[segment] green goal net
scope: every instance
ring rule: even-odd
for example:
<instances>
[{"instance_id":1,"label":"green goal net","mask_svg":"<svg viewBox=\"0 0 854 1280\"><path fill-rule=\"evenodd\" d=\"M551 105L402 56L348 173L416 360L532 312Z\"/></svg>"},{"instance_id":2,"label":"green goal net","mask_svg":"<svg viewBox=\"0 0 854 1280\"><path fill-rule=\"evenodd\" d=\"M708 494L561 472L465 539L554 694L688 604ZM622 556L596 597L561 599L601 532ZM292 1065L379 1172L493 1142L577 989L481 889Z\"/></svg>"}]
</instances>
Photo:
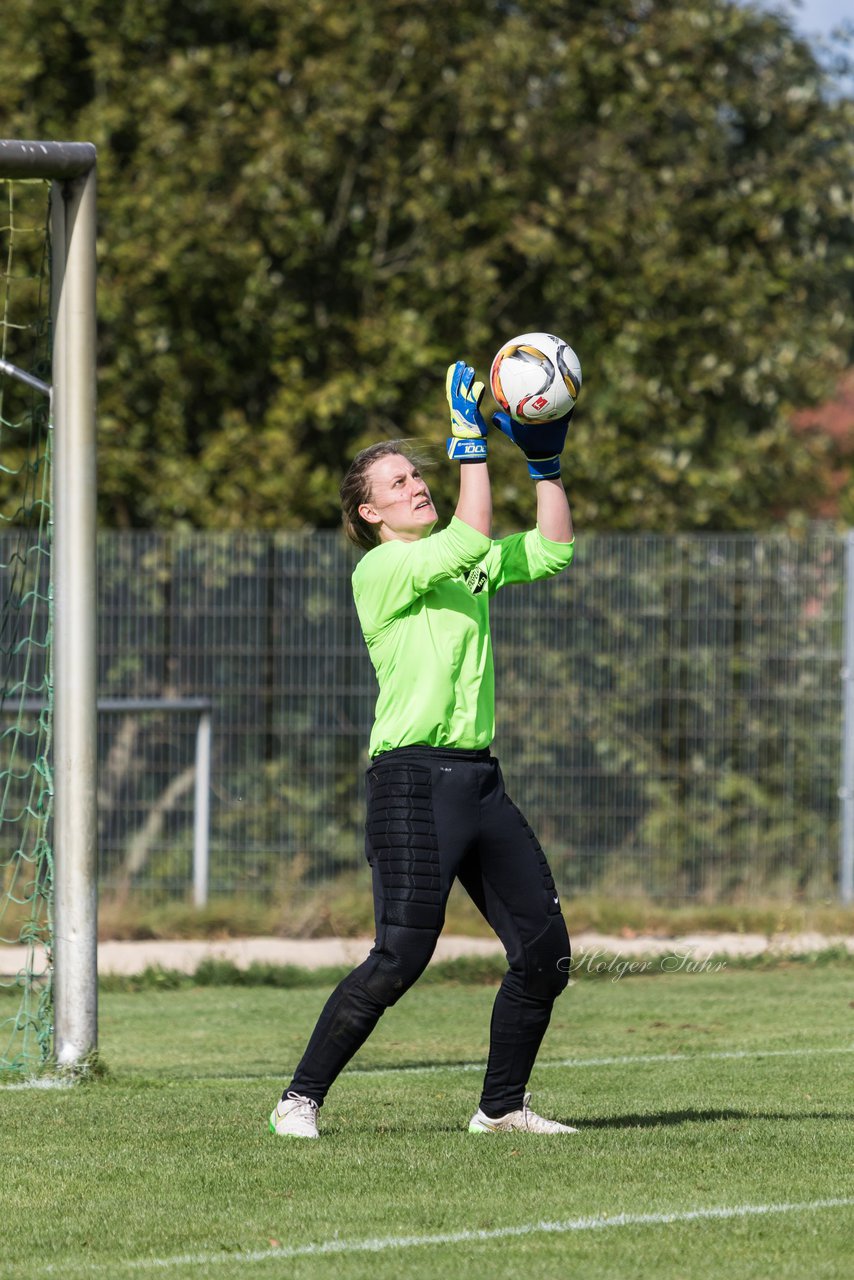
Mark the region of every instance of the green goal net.
<instances>
[{"instance_id":1,"label":"green goal net","mask_svg":"<svg viewBox=\"0 0 854 1280\"><path fill-rule=\"evenodd\" d=\"M50 415L49 183L0 179L0 530L0 900L0 1071L34 1073L50 1058L52 1038L51 948L53 861L51 838L53 791L50 757L52 723L50 499L51 426Z\"/></svg>"}]
</instances>

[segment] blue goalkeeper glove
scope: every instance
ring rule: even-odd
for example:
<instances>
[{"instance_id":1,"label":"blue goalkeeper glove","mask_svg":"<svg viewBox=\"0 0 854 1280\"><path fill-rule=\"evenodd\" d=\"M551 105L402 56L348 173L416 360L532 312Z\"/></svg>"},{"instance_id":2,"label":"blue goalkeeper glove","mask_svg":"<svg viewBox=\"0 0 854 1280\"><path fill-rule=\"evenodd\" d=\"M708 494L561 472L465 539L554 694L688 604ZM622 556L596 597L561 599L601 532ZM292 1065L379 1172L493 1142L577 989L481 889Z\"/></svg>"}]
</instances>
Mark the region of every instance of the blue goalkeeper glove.
<instances>
[{"instance_id":1,"label":"blue goalkeeper glove","mask_svg":"<svg viewBox=\"0 0 854 1280\"><path fill-rule=\"evenodd\" d=\"M450 412L451 435L447 440L447 457L464 463L485 462L487 457L487 443L486 438L488 427L480 411L480 402L484 393L484 383L474 381L474 369L461 360L448 367L446 382L446 391Z\"/></svg>"},{"instance_id":2,"label":"blue goalkeeper glove","mask_svg":"<svg viewBox=\"0 0 854 1280\"><path fill-rule=\"evenodd\" d=\"M520 448L527 458L529 473L534 480L557 478L561 475L560 455L564 447L569 423L574 411L574 407L564 417L547 423L517 423L508 413L500 412L493 415L493 423Z\"/></svg>"}]
</instances>

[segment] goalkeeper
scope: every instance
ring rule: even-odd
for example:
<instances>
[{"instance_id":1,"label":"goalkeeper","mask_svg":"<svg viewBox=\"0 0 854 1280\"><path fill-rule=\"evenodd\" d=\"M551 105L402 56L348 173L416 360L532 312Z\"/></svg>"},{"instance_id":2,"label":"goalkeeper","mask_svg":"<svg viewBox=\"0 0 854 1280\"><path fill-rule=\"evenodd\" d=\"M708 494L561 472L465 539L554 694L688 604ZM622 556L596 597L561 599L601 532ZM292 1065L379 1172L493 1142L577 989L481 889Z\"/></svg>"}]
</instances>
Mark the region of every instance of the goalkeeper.
<instances>
[{"instance_id":1,"label":"goalkeeper","mask_svg":"<svg viewBox=\"0 0 854 1280\"><path fill-rule=\"evenodd\" d=\"M502 586L550 577L570 565L574 547L570 510L560 475L560 460L569 418L548 425L520 426L503 413L493 420L523 451L536 487L537 527L495 542L491 538L491 492L487 466L487 427L479 409L484 387L462 361L448 370L447 391L452 420L447 455L461 464L459 500L447 529L432 535L438 517L427 484L401 442L383 442L357 455L341 484L344 527L350 539L367 551L352 575L355 605L379 686L367 774L366 854L372 869L377 941L366 959L330 995L292 1079L270 1117L270 1130L279 1135L316 1138L318 1111L337 1076L369 1036L382 1014L412 986L429 962L442 928L448 895L457 877L505 946L509 967L494 1001L487 1066L479 1106L469 1124L469 1132L527 1131L543 1134L575 1133L574 1129L531 1111L526 1085L558 995L567 986L569 939L548 862L530 826L506 793L498 761L488 750L494 734L494 678L489 626L489 600Z\"/></svg>"}]
</instances>

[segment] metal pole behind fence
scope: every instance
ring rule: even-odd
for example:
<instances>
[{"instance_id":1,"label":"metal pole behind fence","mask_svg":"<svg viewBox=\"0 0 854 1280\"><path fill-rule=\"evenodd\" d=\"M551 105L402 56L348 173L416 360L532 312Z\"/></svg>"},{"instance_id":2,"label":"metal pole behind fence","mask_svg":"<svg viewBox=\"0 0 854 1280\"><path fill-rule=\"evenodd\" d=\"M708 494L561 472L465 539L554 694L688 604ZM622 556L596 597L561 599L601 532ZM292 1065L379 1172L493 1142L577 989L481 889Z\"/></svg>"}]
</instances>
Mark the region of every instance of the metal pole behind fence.
<instances>
[{"instance_id":1,"label":"metal pole behind fence","mask_svg":"<svg viewBox=\"0 0 854 1280\"><path fill-rule=\"evenodd\" d=\"M846 533L844 564L844 625L842 683L843 715L841 779L839 793L841 804L839 882L839 894L841 902L846 905L854 902L854 529Z\"/></svg>"},{"instance_id":2,"label":"metal pole behind fence","mask_svg":"<svg viewBox=\"0 0 854 1280\"><path fill-rule=\"evenodd\" d=\"M98 700L98 710L105 713L121 714L196 711L198 715L195 746L195 785L193 863L193 897L195 906L204 906L208 900L209 882L209 845L212 743L212 705L209 699L194 697L179 698L102 698Z\"/></svg>"},{"instance_id":3,"label":"metal pole behind fence","mask_svg":"<svg viewBox=\"0 0 854 1280\"><path fill-rule=\"evenodd\" d=\"M194 849L193 864L194 905L202 908L208 901L209 875L210 785L212 728L210 711L200 714L197 729L195 763Z\"/></svg>"}]
</instances>

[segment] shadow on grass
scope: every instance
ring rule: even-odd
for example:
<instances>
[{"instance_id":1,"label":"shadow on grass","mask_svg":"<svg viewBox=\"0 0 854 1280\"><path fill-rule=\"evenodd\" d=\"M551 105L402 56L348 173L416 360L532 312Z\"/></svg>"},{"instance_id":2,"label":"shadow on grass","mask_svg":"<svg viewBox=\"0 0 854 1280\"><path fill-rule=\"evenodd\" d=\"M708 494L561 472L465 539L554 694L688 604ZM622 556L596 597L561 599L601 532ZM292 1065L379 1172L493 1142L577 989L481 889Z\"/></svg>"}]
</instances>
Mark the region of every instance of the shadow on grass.
<instances>
[{"instance_id":1,"label":"shadow on grass","mask_svg":"<svg viewBox=\"0 0 854 1280\"><path fill-rule=\"evenodd\" d=\"M851 1121L854 1116L839 1112L762 1112L727 1109L710 1109L706 1110L686 1109L686 1110L583 1119L577 1121L581 1129L638 1128L652 1128L694 1123L714 1123L725 1121L798 1121L808 1120Z\"/></svg>"},{"instance_id":2,"label":"shadow on grass","mask_svg":"<svg viewBox=\"0 0 854 1280\"><path fill-rule=\"evenodd\" d=\"M609 1117L586 1117L568 1114L555 1115L554 1109L549 1109L548 1114L566 1124L577 1126L579 1136L597 1130L620 1129L651 1129L699 1123L783 1121L800 1122L807 1120L840 1122L854 1119L851 1114L828 1112L801 1112L783 1113L730 1110L687 1110ZM461 1132L459 1123L452 1121L438 1124L432 1121L416 1127L436 1133L452 1134ZM387 1122L380 1127L385 1131L396 1127L401 1132L413 1133L413 1124L410 1117L396 1125ZM512 1137L521 1136L517 1131Z\"/></svg>"}]
</instances>

